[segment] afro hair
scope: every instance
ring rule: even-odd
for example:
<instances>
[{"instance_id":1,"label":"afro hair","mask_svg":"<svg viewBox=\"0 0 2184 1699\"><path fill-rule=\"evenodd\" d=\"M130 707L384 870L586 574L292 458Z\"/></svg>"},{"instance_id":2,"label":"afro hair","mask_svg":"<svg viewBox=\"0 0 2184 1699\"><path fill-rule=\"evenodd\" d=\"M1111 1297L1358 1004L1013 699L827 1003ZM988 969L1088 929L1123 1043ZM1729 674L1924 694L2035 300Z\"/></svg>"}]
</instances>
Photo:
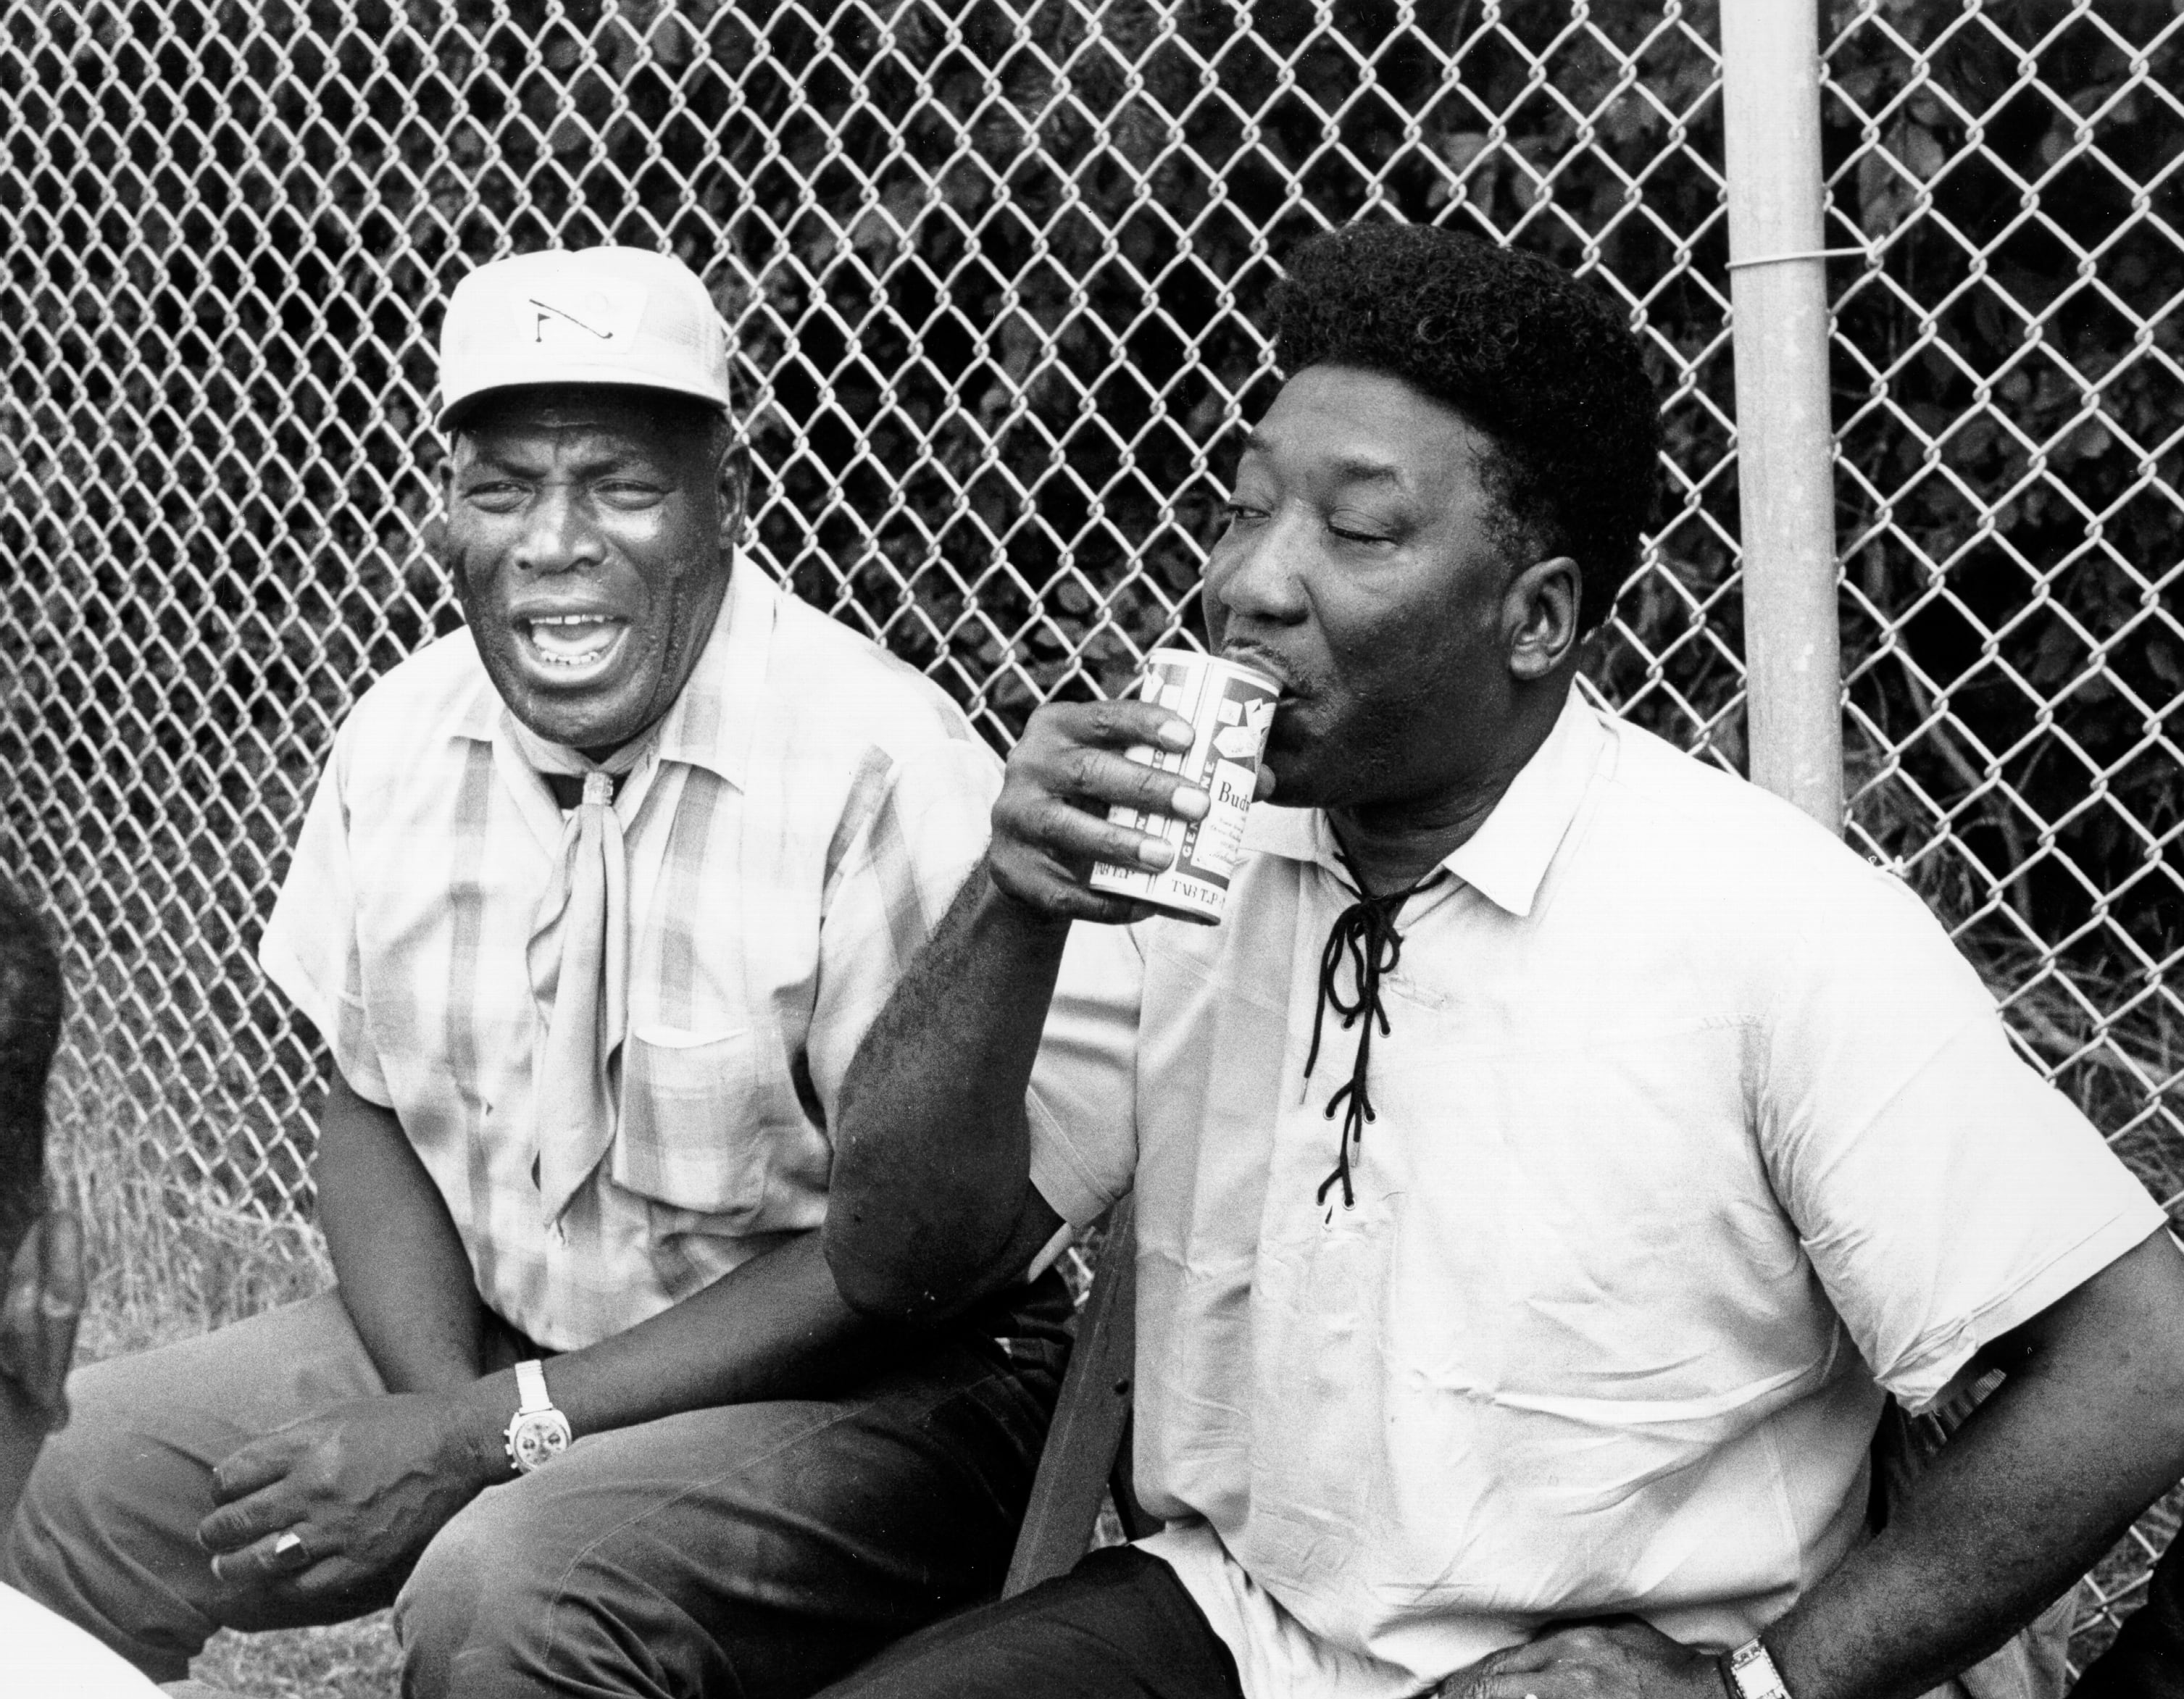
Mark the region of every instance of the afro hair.
<instances>
[{"instance_id":1,"label":"afro hair","mask_svg":"<svg viewBox=\"0 0 2184 1699\"><path fill-rule=\"evenodd\" d=\"M1602 623L1638 558L1641 531L1653 515L1659 438L1658 399L1624 316L1602 295L1547 261L1439 227L1374 223L1352 225L1310 239L1290 255L1275 302L1277 361L1288 376L1321 363L1389 374L1452 409L1492 443L1479 471L1504 520L1497 543L1525 562L1568 554L1581 576L1580 626L1587 633Z\"/></svg>"}]
</instances>

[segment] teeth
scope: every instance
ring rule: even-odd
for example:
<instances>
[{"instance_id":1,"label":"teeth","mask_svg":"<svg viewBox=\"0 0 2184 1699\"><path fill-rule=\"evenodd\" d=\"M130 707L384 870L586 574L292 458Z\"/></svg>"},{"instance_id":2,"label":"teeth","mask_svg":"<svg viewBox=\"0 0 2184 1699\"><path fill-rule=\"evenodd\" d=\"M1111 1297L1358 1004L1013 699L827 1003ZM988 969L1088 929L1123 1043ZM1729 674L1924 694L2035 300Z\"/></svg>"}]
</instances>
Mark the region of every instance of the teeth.
<instances>
[{"instance_id":1,"label":"teeth","mask_svg":"<svg viewBox=\"0 0 2184 1699\"><path fill-rule=\"evenodd\" d=\"M542 659L554 665L578 666L595 660L605 653L615 638L618 622L577 615L537 618L528 622L532 646Z\"/></svg>"}]
</instances>

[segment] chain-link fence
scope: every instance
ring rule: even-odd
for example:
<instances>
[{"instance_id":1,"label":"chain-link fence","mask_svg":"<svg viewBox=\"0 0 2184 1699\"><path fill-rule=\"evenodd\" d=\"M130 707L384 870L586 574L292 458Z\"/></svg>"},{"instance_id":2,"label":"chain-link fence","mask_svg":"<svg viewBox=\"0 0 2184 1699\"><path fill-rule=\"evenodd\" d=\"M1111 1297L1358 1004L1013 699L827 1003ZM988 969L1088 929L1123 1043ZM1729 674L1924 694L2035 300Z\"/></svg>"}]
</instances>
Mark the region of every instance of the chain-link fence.
<instances>
[{"instance_id":1,"label":"chain-link fence","mask_svg":"<svg viewBox=\"0 0 2184 1699\"><path fill-rule=\"evenodd\" d=\"M1580 267L1630 309L1661 379L1668 432L1663 520L1590 671L1624 710L1734 766L1744 744L1717 24L1711 5L1168 0L17 0L0 23L5 415L0 432L0 850L67 921L79 1000L58 1108L64 1130L95 1127L275 1212L304 1200L317 1046L261 985L249 956L331 728L368 682L455 616L425 543L433 504L431 340L453 281L495 253L609 240L673 248L705 276L736 332L756 474L747 558L934 674L1002 744L1039 699L1115 687L1151 643L1190 620L1195 574L1235 442L1276 382L1255 317L1289 243L1355 215L1452 221ZM2184 1000L2168 982L2184 941L2177 720L2184 687L2179 554L2184 29L2167 0L1859 0L1828 18L1824 98L1829 172L1853 842L1902 866L1988 973L2024 1042L2173 1207L2184 1190Z\"/></svg>"},{"instance_id":2,"label":"chain-link fence","mask_svg":"<svg viewBox=\"0 0 2184 1699\"><path fill-rule=\"evenodd\" d=\"M2184 24L2164 5L1889 5L1868 1L1840 18L1827 54L1830 246L1865 251L1836 262L1836 384L1852 840L1898 861L1987 974L2027 1050L2092 1117L2174 1214L2184 1182L2184 529L2178 522L2184 476ZM2137 1566L2118 1561L2094 1578L2094 1629L2126 1596ZM2174 1530L2174 1516L2156 1515L2134 1538L2147 1551Z\"/></svg>"}]
</instances>

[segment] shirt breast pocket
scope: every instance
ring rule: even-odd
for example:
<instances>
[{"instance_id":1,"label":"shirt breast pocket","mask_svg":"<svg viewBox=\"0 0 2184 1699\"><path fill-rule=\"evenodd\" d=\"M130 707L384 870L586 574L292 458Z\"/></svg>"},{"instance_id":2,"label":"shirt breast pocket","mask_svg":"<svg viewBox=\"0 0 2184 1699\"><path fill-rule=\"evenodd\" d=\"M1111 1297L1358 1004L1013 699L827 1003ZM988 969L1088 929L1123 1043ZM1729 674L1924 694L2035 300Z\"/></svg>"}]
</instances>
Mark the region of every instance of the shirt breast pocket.
<instances>
[{"instance_id":1,"label":"shirt breast pocket","mask_svg":"<svg viewBox=\"0 0 2184 1699\"><path fill-rule=\"evenodd\" d=\"M765 1189L764 1164L755 1158L754 1119L762 1089L755 1036L748 1030L695 1030L636 1023L629 1031L621 1050L621 1122L609 1173L617 1186L675 1207L713 1215L740 1216L756 1211Z\"/></svg>"}]
</instances>

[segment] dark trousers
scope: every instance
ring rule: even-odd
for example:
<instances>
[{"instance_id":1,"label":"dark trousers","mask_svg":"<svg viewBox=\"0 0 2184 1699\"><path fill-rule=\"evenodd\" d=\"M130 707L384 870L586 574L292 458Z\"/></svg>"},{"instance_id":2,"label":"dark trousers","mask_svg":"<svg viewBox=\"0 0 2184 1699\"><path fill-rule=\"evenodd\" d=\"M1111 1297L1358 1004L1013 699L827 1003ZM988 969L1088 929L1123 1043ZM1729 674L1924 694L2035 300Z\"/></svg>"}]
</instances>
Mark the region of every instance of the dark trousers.
<instances>
[{"instance_id":1,"label":"dark trousers","mask_svg":"<svg viewBox=\"0 0 2184 1699\"><path fill-rule=\"evenodd\" d=\"M2111 1648L2092 1664L2073 1690L2070 1699L2184 1699L2184 1536L2173 1540L2151 1575L2144 1603L2125 1620Z\"/></svg>"},{"instance_id":2,"label":"dark trousers","mask_svg":"<svg viewBox=\"0 0 2184 1699\"><path fill-rule=\"evenodd\" d=\"M955 1329L845 1397L725 1406L582 1439L547 1468L483 1493L443 1529L410 1573L337 1614L354 1614L393 1596L408 1696L641 1695L651 1699L800 1699L913 1628L997 1592L1027 1497L1066 1354L1067 1291L1050 1276L1010 1312ZM84 1370L71 1379L72 1422L42 1453L0 1557L0 1576L100 1637L158 1680L176 1680L215 1629L289 1626L325 1617L215 1581L193 1530L212 1506L210 1468L242 1444L288 1421L383 1387L337 1297L331 1293L201 1338Z\"/></svg>"},{"instance_id":3,"label":"dark trousers","mask_svg":"<svg viewBox=\"0 0 2184 1699\"><path fill-rule=\"evenodd\" d=\"M978 1607L920 1631L826 1692L823 1699L1244 1699L1233 1657L1167 1563L1131 1547L1112 1547L1090 1553L1072 1572L1003 1602Z\"/></svg>"}]
</instances>

